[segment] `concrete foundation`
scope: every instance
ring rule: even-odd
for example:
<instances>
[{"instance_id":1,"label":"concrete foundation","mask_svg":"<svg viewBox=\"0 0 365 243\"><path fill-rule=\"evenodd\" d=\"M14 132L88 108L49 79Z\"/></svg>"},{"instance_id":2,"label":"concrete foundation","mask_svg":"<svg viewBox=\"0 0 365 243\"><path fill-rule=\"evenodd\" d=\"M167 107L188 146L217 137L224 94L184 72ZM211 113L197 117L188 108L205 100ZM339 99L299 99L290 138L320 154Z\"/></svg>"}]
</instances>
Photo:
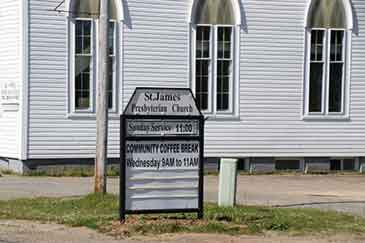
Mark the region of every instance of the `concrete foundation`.
<instances>
[{"instance_id":1,"label":"concrete foundation","mask_svg":"<svg viewBox=\"0 0 365 243\"><path fill-rule=\"evenodd\" d=\"M9 165L8 166L8 161L6 159L2 158L0 158L0 169L4 169L2 170L7 169L8 169Z\"/></svg>"},{"instance_id":2,"label":"concrete foundation","mask_svg":"<svg viewBox=\"0 0 365 243\"><path fill-rule=\"evenodd\" d=\"M250 164L249 168L250 173L271 173L275 171L275 165L274 158L251 158L250 160Z\"/></svg>"},{"instance_id":3,"label":"concrete foundation","mask_svg":"<svg viewBox=\"0 0 365 243\"><path fill-rule=\"evenodd\" d=\"M364 157L360 157L362 158L359 158L358 163L359 172L361 173L365 173L365 159Z\"/></svg>"},{"instance_id":4,"label":"concrete foundation","mask_svg":"<svg viewBox=\"0 0 365 243\"><path fill-rule=\"evenodd\" d=\"M215 173L219 171L219 169L220 159L218 158L206 158L204 162L204 172L207 173Z\"/></svg>"},{"instance_id":5,"label":"concrete foundation","mask_svg":"<svg viewBox=\"0 0 365 243\"><path fill-rule=\"evenodd\" d=\"M6 158L0 158L0 169L5 170L10 170L16 173L22 174L35 173L54 175L71 174L73 169L77 173L84 172L89 174L93 172L94 168L94 159L46 159L21 161L16 159ZM272 173L276 171L275 158L239 158L237 164L238 168L236 169L247 171L251 173ZM331 171L330 158L301 158L298 172L311 173L327 173ZM204 164L205 172L212 173L218 172L220 167L220 158L205 158ZM361 173L365 173L365 157L358 158L354 158L355 162L354 167L354 172L357 171ZM109 160L109 170L119 171L119 159L115 158ZM291 158L287 158L286 160L291 160ZM280 158L279 160L284 160Z\"/></svg>"},{"instance_id":6,"label":"concrete foundation","mask_svg":"<svg viewBox=\"0 0 365 243\"><path fill-rule=\"evenodd\" d=\"M330 172L330 159L328 158L307 158L305 161L305 168L304 172L307 173L326 173Z\"/></svg>"},{"instance_id":7,"label":"concrete foundation","mask_svg":"<svg viewBox=\"0 0 365 243\"><path fill-rule=\"evenodd\" d=\"M0 158L0 169L4 170L8 170L19 174L26 174L28 171L29 173L29 168L23 161L15 159L7 158Z\"/></svg>"}]
</instances>

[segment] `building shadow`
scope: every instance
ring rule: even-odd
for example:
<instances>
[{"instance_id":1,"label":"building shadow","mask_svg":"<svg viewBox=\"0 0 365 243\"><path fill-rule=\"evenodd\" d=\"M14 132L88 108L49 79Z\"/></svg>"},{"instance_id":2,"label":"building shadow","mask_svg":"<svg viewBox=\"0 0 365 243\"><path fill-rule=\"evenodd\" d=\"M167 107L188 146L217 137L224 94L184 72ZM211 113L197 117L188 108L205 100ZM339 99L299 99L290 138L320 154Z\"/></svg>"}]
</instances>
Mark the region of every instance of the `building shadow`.
<instances>
[{"instance_id":1,"label":"building shadow","mask_svg":"<svg viewBox=\"0 0 365 243\"><path fill-rule=\"evenodd\" d=\"M128 29L132 29L133 25L132 23L132 19L130 15L129 7L128 2L127 0L122 0L123 12L124 21L124 25L127 26Z\"/></svg>"}]
</instances>

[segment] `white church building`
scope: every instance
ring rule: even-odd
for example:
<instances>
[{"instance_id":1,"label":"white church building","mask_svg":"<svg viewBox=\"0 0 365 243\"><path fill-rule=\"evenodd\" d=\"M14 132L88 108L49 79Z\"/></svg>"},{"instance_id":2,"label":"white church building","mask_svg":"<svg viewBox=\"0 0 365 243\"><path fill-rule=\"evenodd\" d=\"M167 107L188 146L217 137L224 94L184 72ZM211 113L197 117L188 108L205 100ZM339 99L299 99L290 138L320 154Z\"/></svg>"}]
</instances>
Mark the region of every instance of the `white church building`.
<instances>
[{"instance_id":1,"label":"white church building","mask_svg":"<svg viewBox=\"0 0 365 243\"><path fill-rule=\"evenodd\" d=\"M114 0L110 0L111 6L109 36L111 45L109 49L111 69L108 91L109 117L109 158L117 163L119 156L119 117L136 87L166 87L191 88L206 119L205 156L209 158L239 158L249 171L270 171L283 169L306 170L365 170L365 0ZM95 86L97 74L98 9L100 3L96 0L0 0L0 165L22 173L42 165L92 163L95 153Z\"/></svg>"}]
</instances>

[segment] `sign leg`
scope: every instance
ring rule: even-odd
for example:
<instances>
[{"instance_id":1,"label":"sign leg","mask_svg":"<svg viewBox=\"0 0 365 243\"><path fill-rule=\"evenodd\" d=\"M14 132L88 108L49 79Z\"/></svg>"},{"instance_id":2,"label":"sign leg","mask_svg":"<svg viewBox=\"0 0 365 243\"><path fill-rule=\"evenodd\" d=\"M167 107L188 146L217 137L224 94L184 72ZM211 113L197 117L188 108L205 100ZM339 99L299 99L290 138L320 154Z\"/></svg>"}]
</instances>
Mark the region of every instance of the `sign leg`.
<instances>
[{"instance_id":1,"label":"sign leg","mask_svg":"<svg viewBox=\"0 0 365 243\"><path fill-rule=\"evenodd\" d=\"M203 219L204 217L203 209L202 211L201 209L198 213L198 219Z\"/></svg>"},{"instance_id":2,"label":"sign leg","mask_svg":"<svg viewBox=\"0 0 365 243\"><path fill-rule=\"evenodd\" d=\"M126 219L126 215L124 211L120 211L120 223L123 224L125 223Z\"/></svg>"}]
</instances>

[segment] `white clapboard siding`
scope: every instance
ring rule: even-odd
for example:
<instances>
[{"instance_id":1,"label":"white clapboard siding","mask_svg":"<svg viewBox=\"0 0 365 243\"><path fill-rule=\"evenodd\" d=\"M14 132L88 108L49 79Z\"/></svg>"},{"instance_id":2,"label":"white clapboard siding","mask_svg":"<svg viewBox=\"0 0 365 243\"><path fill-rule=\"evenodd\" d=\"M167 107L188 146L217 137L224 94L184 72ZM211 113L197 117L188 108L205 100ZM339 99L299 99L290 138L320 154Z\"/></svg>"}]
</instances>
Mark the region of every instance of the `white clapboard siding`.
<instances>
[{"instance_id":1,"label":"white clapboard siding","mask_svg":"<svg viewBox=\"0 0 365 243\"><path fill-rule=\"evenodd\" d=\"M124 103L128 101L135 87L149 87L153 86L162 87L188 87L189 81L189 68L188 64L189 60L189 26L187 21L190 4L191 5L190 1L166 0L132 0L128 2L127 10L130 16L126 20L128 24L124 27L124 43L123 47L124 55Z\"/></svg>"},{"instance_id":2,"label":"white clapboard siding","mask_svg":"<svg viewBox=\"0 0 365 243\"><path fill-rule=\"evenodd\" d=\"M61 1L59 0L29 0L29 53L30 77L29 92L30 96L29 105L29 159L81 158L93 158L95 155L95 118L68 118L68 62L67 19L64 13L58 13L50 10L54 9ZM117 157L119 153L119 120L114 118L109 123L109 152L113 157Z\"/></svg>"},{"instance_id":3,"label":"white clapboard siding","mask_svg":"<svg viewBox=\"0 0 365 243\"><path fill-rule=\"evenodd\" d=\"M4 82L15 82L21 89L21 65L22 61L21 52L21 0L1 0L0 3L0 90ZM1 106L2 102L0 96L0 157L18 158L20 146L19 135L20 113L19 111L8 111Z\"/></svg>"},{"instance_id":4,"label":"white clapboard siding","mask_svg":"<svg viewBox=\"0 0 365 243\"><path fill-rule=\"evenodd\" d=\"M361 33L353 36L352 52L351 107L350 113L351 121L305 121L301 120L303 100L304 46L304 16L308 2L287 0L276 1L266 0L245 0L244 5L247 24L247 31L241 31L240 96L240 121L234 122L229 125L225 122L208 122L206 137L206 153L215 156L273 156L277 157L286 156L357 156L364 155L365 144L362 138L365 134L365 124L364 87L363 83L364 77L363 66L365 62L363 47L364 37ZM365 2L357 0L353 2L360 26L365 26L365 21L362 17L365 13Z\"/></svg>"},{"instance_id":5,"label":"white clapboard siding","mask_svg":"<svg viewBox=\"0 0 365 243\"><path fill-rule=\"evenodd\" d=\"M272 156L365 156L365 45L365 37L361 31L365 26L365 0L352 0L357 19L356 24L360 30L358 34L354 34L352 42L351 99L350 120L334 121L302 121L304 57L304 21L308 0L242 0L246 28L241 30L240 41L240 101L240 120L208 120L206 128L206 155L219 157ZM67 75L68 71L67 42L67 21L65 15L47 11L57 6L60 0L30 0L30 85L29 154L30 158L92 158L95 152L95 120L88 118L67 118ZM182 87L189 87L189 29L188 16L192 0L125 0L124 23L120 46L122 50L121 61L122 79L120 83L119 98L125 105L135 88L139 86ZM109 139L109 152L112 157L119 157L119 120L113 118L110 122Z\"/></svg>"}]
</instances>

